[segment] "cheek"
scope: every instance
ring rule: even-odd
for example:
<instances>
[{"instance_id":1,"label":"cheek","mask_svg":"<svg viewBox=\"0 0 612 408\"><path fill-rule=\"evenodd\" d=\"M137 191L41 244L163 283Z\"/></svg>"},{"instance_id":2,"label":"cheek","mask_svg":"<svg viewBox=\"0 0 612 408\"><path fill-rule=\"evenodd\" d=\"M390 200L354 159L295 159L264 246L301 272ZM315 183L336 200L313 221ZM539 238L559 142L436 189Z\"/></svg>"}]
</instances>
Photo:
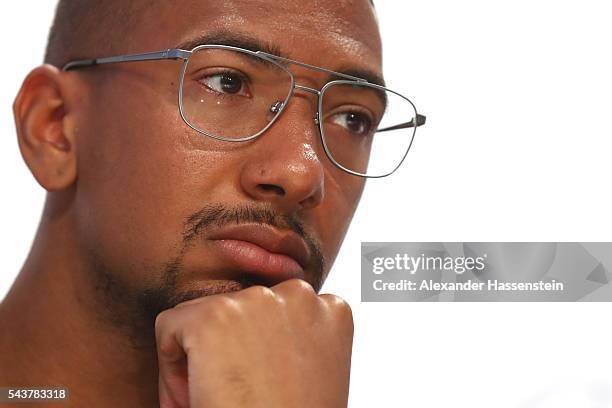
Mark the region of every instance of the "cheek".
<instances>
[{"instance_id":1,"label":"cheek","mask_svg":"<svg viewBox=\"0 0 612 408\"><path fill-rule=\"evenodd\" d=\"M326 176L325 183L325 197L320 207L320 211L316 211L315 222L320 232L320 236L325 252L326 259L329 266L333 263L343 241L362 194L365 184L364 180L348 174L338 173L332 169L333 177Z\"/></svg>"},{"instance_id":2,"label":"cheek","mask_svg":"<svg viewBox=\"0 0 612 408\"><path fill-rule=\"evenodd\" d=\"M106 260L111 268L129 273L128 279L133 280L158 269L181 253L184 220L211 200L222 201L231 191L233 177L227 156L218 151L208 149L192 150L192 139L201 145L204 141L192 134L175 112L177 106L144 107L126 97L121 104L121 110L131 113L123 117L121 113L101 110L87 120L88 127L83 126L79 139L79 175L77 185L77 203L79 232L84 238L84 244L99 253L101 258Z\"/></svg>"}]
</instances>

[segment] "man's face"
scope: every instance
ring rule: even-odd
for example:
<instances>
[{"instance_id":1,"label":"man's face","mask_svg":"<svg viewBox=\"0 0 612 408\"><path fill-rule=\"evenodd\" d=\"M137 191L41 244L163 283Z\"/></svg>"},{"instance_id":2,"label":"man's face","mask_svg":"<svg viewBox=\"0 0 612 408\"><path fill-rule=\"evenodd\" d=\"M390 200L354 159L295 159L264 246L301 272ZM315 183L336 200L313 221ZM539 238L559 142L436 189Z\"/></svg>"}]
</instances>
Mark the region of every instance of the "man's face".
<instances>
[{"instance_id":1,"label":"man's face","mask_svg":"<svg viewBox=\"0 0 612 408\"><path fill-rule=\"evenodd\" d=\"M281 116L269 130L255 141L235 143L214 140L190 129L180 117L177 102L180 61L159 61L101 66L77 73L83 86L74 121L78 159L78 176L75 203L78 234L87 258L106 281L105 288L119 288L127 298L136 299L150 308L163 308L189 298L236 289L255 283L270 285L292 277L304 278L319 289L338 251L364 187L364 180L336 168L325 155L315 121L316 95L297 91ZM381 45L373 9L368 0L292 0L281 2L258 0L235 0L219 2L183 1L156 3L137 17L123 53L155 51L170 48L201 36L213 36L217 33L237 34L274 46L293 59L334 70L365 70L381 75ZM291 66L297 83L320 90L329 76L308 69Z\"/></svg>"}]
</instances>

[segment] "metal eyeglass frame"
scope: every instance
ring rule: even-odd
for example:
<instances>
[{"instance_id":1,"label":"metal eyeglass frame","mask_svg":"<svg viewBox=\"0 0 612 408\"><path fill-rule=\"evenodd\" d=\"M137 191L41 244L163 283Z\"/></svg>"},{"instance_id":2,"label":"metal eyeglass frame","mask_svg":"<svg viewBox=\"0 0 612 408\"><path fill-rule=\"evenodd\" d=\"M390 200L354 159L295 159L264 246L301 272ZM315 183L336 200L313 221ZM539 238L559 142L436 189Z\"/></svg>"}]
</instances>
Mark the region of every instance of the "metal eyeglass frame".
<instances>
[{"instance_id":1,"label":"metal eyeglass frame","mask_svg":"<svg viewBox=\"0 0 612 408\"><path fill-rule=\"evenodd\" d=\"M327 156L335 166L353 175L366 178L380 178L388 176L395 172L402 164L411 148L417 127L424 125L426 121L426 117L417 113L416 107L409 99L398 93L380 85L374 84L364 79L286 58L260 51L252 51L247 49L225 45L215 44L206 44L197 46L191 50L175 49L168 49L164 51L132 54L109 57L70 61L62 67L62 71L67 71L100 65L116 63L161 60L182 60L183 64L180 73L178 95L179 112L184 122L191 128L197 132L218 140L233 142L243 142L255 139L268 130L276 121L288 104L296 89L316 94L318 98L318 108L314 123L318 126L322 144ZM190 57L196 52L203 49L221 49L240 52L263 59L275 65L287 73L291 80L291 88L285 100L279 101L272 106L271 112L276 114L265 128L253 135L242 138L226 138L211 134L195 127L185 116L183 106L183 84ZM398 165L388 173L381 175L369 175L350 170L336 161L330 151L325 140L323 125L320 119L323 115L323 97L328 88L335 85L352 84L356 82L380 90L392 93L407 101L413 108L416 115L416 126L414 120L382 129L378 129L376 133L400 129L414 128L410 143ZM327 82L320 90L296 84L293 73L283 64L291 64L329 74L344 79Z\"/></svg>"}]
</instances>

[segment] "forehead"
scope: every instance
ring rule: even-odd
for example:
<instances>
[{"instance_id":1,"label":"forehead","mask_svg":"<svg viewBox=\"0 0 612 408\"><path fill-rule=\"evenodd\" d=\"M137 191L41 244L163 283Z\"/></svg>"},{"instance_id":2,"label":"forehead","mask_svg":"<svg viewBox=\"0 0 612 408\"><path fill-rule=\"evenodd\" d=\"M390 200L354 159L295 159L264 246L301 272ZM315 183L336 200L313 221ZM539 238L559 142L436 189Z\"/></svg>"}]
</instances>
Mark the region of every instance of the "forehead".
<instances>
[{"instance_id":1,"label":"forehead","mask_svg":"<svg viewBox=\"0 0 612 408\"><path fill-rule=\"evenodd\" d=\"M142 23L138 43L147 43L146 47L151 49L172 47L206 35L211 32L226 32L245 33L262 41L292 58L332 69L342 66L353 65L375 71L381 71L382 53L379 32L373 8L369 0L286 0L282 1L258 0L228 0L224 1L178 0L166 2L158 2L138 19Z\"/></svg>"}]
</instances>

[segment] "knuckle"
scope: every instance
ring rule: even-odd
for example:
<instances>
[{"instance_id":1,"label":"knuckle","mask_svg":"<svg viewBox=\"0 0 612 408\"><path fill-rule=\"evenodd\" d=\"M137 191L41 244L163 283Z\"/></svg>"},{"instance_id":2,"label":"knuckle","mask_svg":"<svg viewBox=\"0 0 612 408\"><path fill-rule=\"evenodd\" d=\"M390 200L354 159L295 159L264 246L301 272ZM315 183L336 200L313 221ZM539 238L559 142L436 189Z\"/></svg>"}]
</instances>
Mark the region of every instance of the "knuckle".
<instances>
[{"instance_id":1,"label":"knuckle","mask_svg":"<svg viewBox=\"0 0 612 408\"><path fill-rule=\"evenodd\" d=\"M175 350L171 340L173 334L169 324L171 320L169 316L170 312L167 310L163 311L156 316L155 323L155 332L157 349L159 354L163 356L169 356L173 354Z\"/></svg>"},{"instance_id":2,"label":"knuckle","mask_svg":"<svg viewBox=\"0 0 612 408\"><path fill-rule=\"evenodd\" d=\"M291 279L281 284L294 294L298 295L307 296L314 296L315 294L313 287L309 283L304 280L300 279Z\"/></svg>"},{"instance_id":3,"label":"knuckle","mask_svg":"<svg viewBox=\"0 0 612 408\"><path fill-rule=\"evenodd\" d=\"M209 297L207 301L199 303L192 308L185 309L184 312L182 331L186 350L190 350L198 348L202 344L206 344L212 337L224 332L229 327L239 321L241 317L241 310L240 302L228 296L222 295L216 295L213 297Z\"/></svg>"},{"instance_id":4,"label":"knuckle","mask_svg":"<svg viewBox=\"0 0 612 408\"><path fill-rule=\"evenodd\" d=\"M324 299L332 313L336 316L344 320L353 325L353 316L352 309L348 302L344 299L338 296L334 295L323 295L322 298Z\"/></svg>"},{"instance_id":5,"label":"knuckle","mask_svg":"<svg viewBox=\"0 0 612 408\"><path fill-rule=\"evenodd\" d=\"M251 294L248 295L252 298L251 299L265 307L273 307L281 306L285 304L285 299L281 295L277 293L272 289L268 287L264 286L252 286L244 291Z\"/></svg>"},{"instance_id":6,"label":"knuckle","mask_svg":"<svg viewBox=\"0 0 612 408\"><path fill-rule=\"evenodd\" d=\"M184 325L188 326L189 331L193 331L197 332L202 327L215 325L219 326L236 318L240 312L240 306L238 301L230 296L222 294L198 299L201 301L184 302L180 308L169 309L168 312L174 311L177 317L182 315L181 319ZM166 320L174 317L165 317ZM205 325L200 323L206 321Z\"/></svg>"},{"instance_id":7,"label":"knuckle","mask_svg":"<svg viewBox=\"0 0 612 408\"><path fill-rule=\"evenodd\" d=\"M199 303L201 303L207 300L207 298L205 297L198 297L200 298L196 298L181 302L174 306L173 309L179 309L187 307L191 307Z\"/></svg>"},{"instance_id":8,"label":"knuckle","mask_svg":"<svg viewBox=\"0 0 612 408\"><path fill-rule=\"evenodd\" d=\"M208 321L225 322L230 321L240 314L240 306L238 302L230 297L226 296L220 296L206 306L205 310L200 312Z\"/></svg>"},{"instance_id":9,"label":"knuckle","mask_svg":"<svg viewBox=\"0 0 612 408\"><path fill-rule=\"evenodd\" d=\"M259 285L254 285L256 286L252 286L245 290L245 293L247 293L256 297L261 298L273 298L275 297L275 293L269 288L265 286Z\"/></svg>"},{"instance_id":10,"label":"knuckle","mask_svg":"<svg viewBox=\"0 0 612 408\"><path fill-rule=\"evenodd\" d=\"M171 340L169 337L165 337L160 339L157 341L157 351L160 356L162 356L166 357L174 355L176 353L176 349L174 344L172 344Z\"/></svg>"},{"instance_id":11,"label":"knuckle","mask_svg":"<svg viewBox=\"0 0 612 408\"><path fill-rule=\"evenodd\" d=\"M168 318L169 310L164 310L157 315L155 319L155 324L154 324L156 336L159 336L163 331L167 323Z\"/></svg>"}]
</instances>

